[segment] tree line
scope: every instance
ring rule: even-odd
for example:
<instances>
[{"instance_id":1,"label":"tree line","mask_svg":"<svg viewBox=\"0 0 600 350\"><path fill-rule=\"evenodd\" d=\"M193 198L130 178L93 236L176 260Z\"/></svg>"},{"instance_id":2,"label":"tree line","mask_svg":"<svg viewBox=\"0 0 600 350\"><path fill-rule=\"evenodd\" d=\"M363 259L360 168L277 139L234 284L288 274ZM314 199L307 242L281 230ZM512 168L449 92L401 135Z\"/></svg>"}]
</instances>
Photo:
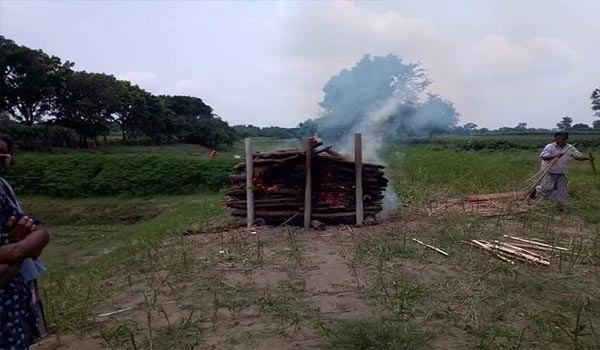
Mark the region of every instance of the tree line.
<instances>
[{"instance_id":1,"label":"tree line","mask_svg":"<svg viewBox=\"0 0 600 350\"><path fill-rule=\"evenodd\" d=\"M107 74L73 70L74 63L47 54L41 50L30 49L0 35L0 129L25 143L53 146L82 146L117 133L124 142L146 143L181 142L197 144L208 147L215 147L232 144L238 137L236 131L216 115L211 107L203 102L201 98L188 96L156 96L128 81L119 79Z\"/></svg>"},{"instance_id":2,"label":"tree line","mask_svg":"<svg viewBox=\"0 0 600 350\"><path fill-rule=\"evenodd\" d=\"M452 102L430 93L424 100L419 99L431 83L420 64L407 63L396 56L373 57L366 55L350 69L345 69L330 78L323 88L322 115L306 121L293 128L240 125L231 127L214 113L213 109L199 98L190 96L156 96L134 84L107 74L73 70L74 63L18 44L0 35L0 131L13 135L21 145L27 148L84 146L117 134L125 143L154 144L170 142L185 142L210 147L230 145L239 137L268 137L282 139L298 138L318 134L334 142L356 130L370 128L379 133L389 140L403 136L430 136L434 133L461 134L494 132L471 123L457 125L459 115ZM573 124L573 119L567 116L556 125L559 130L600 130L600 120L595 120L591 126L581 123ZM527 127L527 123L520 123L516 126L500 128L498 132L546 131ZM591 94L593 112L600 118L600 87Z\"/></svg>"}]
</instances>

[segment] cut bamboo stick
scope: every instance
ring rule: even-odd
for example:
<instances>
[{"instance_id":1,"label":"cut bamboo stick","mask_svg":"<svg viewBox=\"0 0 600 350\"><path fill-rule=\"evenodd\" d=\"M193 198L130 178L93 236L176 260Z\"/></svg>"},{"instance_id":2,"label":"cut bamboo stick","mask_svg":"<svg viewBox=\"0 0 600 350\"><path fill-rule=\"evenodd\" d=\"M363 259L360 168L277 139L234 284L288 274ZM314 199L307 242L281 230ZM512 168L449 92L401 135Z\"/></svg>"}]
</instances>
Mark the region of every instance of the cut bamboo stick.
<instances>
[{"instance_id":1,"label":"cut bamboo stick","mask_svg":"<svg viewBox=\"0 0 600 350\"><path fill-rule=\"evenodd\" d=\"M414 238L412 240L417 243L428 248L433 250L447 257L450 255L446 252L440 249L428 244L426 244L421 241Z\"/></svg>"},{"instance_id":2,"label":"cut bamboo stick","mask_svg":"<svg viewBox=\"0 0 600 350\"><path fill-rule=\"evenodd\" d=\"M517 249L511 248L504 245L497 244L491 243L486 241L474 239L470 241L480 248L494 253L494 255L501 254L505 255L509 255L514 258L521 261L538 264L546 266L550 266L550 261L544 258L537 257L535 253L531 254L531 252L521 251Z\"/></svg>"},{"instance_id":3,"label":"cut bamboo stick","mask_svg":"<svg viewBox=\"0 0 600 350\"><path fill-rule=\"evenodd\" d=\"M508 243L495 240L491 242L497 245L503 246L507 248L512 250L516 250L517 252L535 257L540 259L547 260L547 258L546 257L534 252L528 250Z\"/></svg>"},{"instance_id":4,"label":"cut bamboo stick","mask_svg":"<svg viewBox=\"0 0 600 350\"><path fill-rule=\"evenodd\" d=\"M541 258L535 254L533 254L506 246L504 245L492 243L490 247L494 250L497 250L508 254L526 259L531 262L547 266L551 265L547 259Z\"/></svg>"},{"instance_id":5,"label":"cut bamboo stick","mask_svg":"<svg viewBox=\"0 0 600 350\"><path fill-rule=\"evenodd\" d=\"M504 235L505 238L509 238L514 240L539 246L553 249L557 250L568 251L568 249L563 247L555 246L550 245L545 243L539 242L532 240L524 239L519 237Z\"/></svg>"}]
</instances>

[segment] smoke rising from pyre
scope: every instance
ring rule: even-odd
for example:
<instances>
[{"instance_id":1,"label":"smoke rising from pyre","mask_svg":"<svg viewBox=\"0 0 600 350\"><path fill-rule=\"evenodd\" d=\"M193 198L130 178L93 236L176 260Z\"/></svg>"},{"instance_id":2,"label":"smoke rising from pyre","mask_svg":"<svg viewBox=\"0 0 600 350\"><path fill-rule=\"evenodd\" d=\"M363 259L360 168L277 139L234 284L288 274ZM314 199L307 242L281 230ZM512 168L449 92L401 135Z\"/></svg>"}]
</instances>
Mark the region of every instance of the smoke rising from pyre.
<instances>
[{"instance_id":1,"label":"smoke rising from pyre","mask_svg":"<svg viewBox=\"0 0 600 350\"><path fill-rule=\"evenodd\" d=\"M407 137L424 137L443 132L456 125L458 114L452 103L426 91L431 82L419 63L406 63L395 55L381 57L365 55L353 68L342 70L339 74L330 78L323 88L324 98L320 105L322 109L322 116L310 122L324 140L335 144L347 153L352 153L354 138L354 133L362 133L364 146L363 155L365 161L388 165L381 157L381 152L386 144ZM383 205L385 214L389 215L397 212L400 200L391 183L387 188Z\"/></svg>"}]
</instances>

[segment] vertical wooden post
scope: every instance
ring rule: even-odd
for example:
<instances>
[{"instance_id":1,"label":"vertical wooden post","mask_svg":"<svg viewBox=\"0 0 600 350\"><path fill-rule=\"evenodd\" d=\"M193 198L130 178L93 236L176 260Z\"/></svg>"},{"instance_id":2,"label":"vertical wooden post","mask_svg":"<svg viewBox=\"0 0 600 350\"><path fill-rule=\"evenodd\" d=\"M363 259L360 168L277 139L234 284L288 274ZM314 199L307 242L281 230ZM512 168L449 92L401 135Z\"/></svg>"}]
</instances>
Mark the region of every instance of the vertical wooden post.
<instances>
[{"instance_id":1,"label":"vertical wooden post","mask_svg":"<svg viewBox=\"0 0 600 350\"><path fill-rule=\"evenodd\" d=\"M250 228L254 225L255 214L254 212L253 173L253 154L252 147L251 138L245 138L245 148L246 170L246 181L247 221L247 227Z\"/></svg>"},{"instance_id":2,"label":"vertical wooden post","mask_svg":"<svg viewBox=\"0 0 600 350\"><path fill-rule=\"evenodd\" d=\"M359 133L355 133L355 140L354 144L355 148L355 168L356 180L355 184L356 188L356 225L363 225L364 214L363 191L363 180L362 145L362 135Z\"/></svg>"},{"instance_id":3,"label":"vertical wooden post","mask_svg":"<svg viewBox=\"0 0 600 350\"><path fill-rule=\"evenodd\" d=\"M309 230L310 226L312 217L312 155L313 151L312 146L312 138L306 138L305 141L304 147L306 158L306 178L305 185L304 218L304 228Z\"/></svg>"}]
</instances>

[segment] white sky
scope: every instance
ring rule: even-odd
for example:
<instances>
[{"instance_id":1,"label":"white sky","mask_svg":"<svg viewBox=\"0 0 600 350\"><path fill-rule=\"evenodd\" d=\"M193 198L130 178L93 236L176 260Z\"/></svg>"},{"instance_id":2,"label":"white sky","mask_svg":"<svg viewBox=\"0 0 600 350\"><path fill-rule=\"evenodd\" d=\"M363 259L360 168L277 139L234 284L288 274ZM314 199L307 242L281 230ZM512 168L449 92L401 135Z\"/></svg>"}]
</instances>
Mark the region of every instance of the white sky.
<instances>
[{"instance_id":1,"label":"white sky","mask_svg":"<svg viewBox=\"0 0 600 350\"><path fill-rule=\"evenodd\" d=\"M567 113L578 122L590 123L594 120L589 97L593 89L600 86L600 19L600 1L586 0L452 0L343 2L323 1L306 2L106 1L59 1L45 2L0 0L0 34L27 46L40 49L76 63L75 69L109 73L127 79L156 94L187 94L201 97L224 119L234 124L294 126L307 118L316 116L324 82L344 68L349 68L365 54L380 55L395 54L408 61L421 61L434 82L430 90L454 102L461 114L461 123L472 122L488 127L513 126L520 122L528 122L530 126L551 127Z\"/></svg>"}]
</instances>

